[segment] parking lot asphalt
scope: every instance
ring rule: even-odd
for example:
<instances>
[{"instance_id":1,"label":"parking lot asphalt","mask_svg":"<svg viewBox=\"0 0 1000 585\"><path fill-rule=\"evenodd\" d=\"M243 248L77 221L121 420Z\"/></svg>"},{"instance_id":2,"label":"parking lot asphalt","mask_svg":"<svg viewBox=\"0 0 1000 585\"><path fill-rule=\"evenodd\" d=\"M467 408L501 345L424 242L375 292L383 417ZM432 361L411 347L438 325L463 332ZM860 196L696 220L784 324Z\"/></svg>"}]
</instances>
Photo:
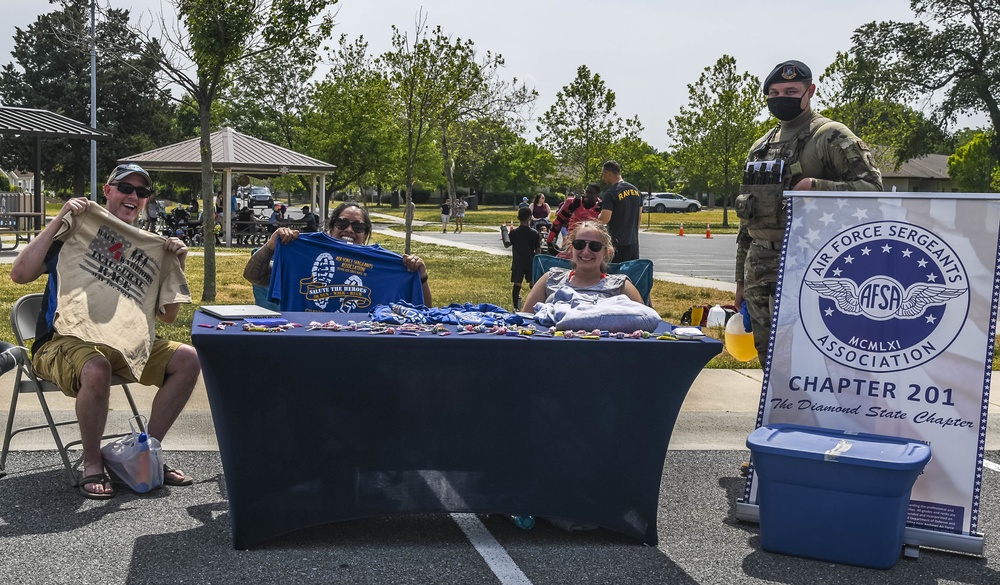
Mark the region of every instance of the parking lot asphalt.
<instances>
[{"instance_id":1,"label":"parking lot asphalt","mask_svg":"<svg viewBox=\"0 0 1000 585\"><path fill-rule=\"evenodd\" d=\"M735 520L734 503L744 485L734 472L745 451L670 451L665 461L658 514L659 544L651 547L603 529L570 533L540 520L532 531L522 531L505 517L464 514L417 515L353 520L302 530L270 540L249 552L231 548L225 480L217 452L173 452L172 461L198 478L192 487L163 488L145 496L121 493L107 503L82 499L64 485L61 470L53 468L53 451L14 453L9 464L17 471L0 481L0 578L9 583L227 584L232 583L454 584L516 583L521 584L738 584L783 583L798 585L878 583L908 585L959 583L986 585L1000 582L1000 551L991 530L1000 525L1000 473L986 472L979 526L987 534L985 558L922 549L917 560L901 560L890 570L875 570L769 553L760 548L759 526ZM267 481L267 462L261 461L261 481ZM991 452L988 456L996 462L1000 453Z\"/></svg>"},{"instance_id":2,"label":"parking lot asphalt","mask_svg":"<svg viewBox=\"0 0 1000 585\"><path fill-rule=\"evenodd\" d=\"M197 478L192 488L169 487L141 497L124 489L110 502L85 500L68 486L46 430L17 436L5 477L0 481L0 578L18 583L229 583L462 584L466 583L541 584L605 583L626 584L673 583L707 584L762 583L814 584L883 583L1000 583L1000 551L990 530L1000 526L1000 472L985 468L979 529L987 535L985 559L923 549L919 559L900 561L892 570L880 571L778 555L761 550L757 525L735 521L734 506L744 487L736 468L748 456L744 439L753 428L760 387L760 370L704 370L688 394L673 433L664 467L658 516L659 544L653 548L604 529L570 533L540 520L531 532L523 532L505 517L446 514L360 519L307 529L270 540L250 551L232 550L225 481L204 386L199 382L193 398L164 443L168 461ZM41 419L36 400L27 394L20 400L18 422ZM988 461L1000 464L1000 434L993 423L988 434ZM140 410L148 413L154 388L133 387ZM49 400L57 415L72 415L72 401L56 394ZM124 403L113 404L109 427L125 429ZM0 379L0 404L10 404L11 373ZM260 461L260 482L268 481L268 461ZM994 393L993 409L1000 406L1000 395ZM74 427L66 427L67 436L74 437Z\"/></svg>"}]
</instances>

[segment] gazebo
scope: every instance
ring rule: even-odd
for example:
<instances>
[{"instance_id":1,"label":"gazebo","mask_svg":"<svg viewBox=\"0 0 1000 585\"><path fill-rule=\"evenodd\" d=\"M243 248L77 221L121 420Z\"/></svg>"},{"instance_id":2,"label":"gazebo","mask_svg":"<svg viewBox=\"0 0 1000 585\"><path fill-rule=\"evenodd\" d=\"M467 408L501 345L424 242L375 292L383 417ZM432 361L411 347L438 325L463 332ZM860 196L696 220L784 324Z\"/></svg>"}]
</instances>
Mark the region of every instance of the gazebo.
<instances>
[{"instance_id":1,"label":"gazebo","mask_svg":"<svg viewBox=\"0 0 1000 585\"><path fill-rule=\"evenodd\" d=\"M0 135L16 135L35 138L34 168L35 184L31 209L23 214L34 216L35 230L44 227L44 215L45 205L42 190L41 153L41 138L63 138L93 140L107 140L112 137L111 133L93 129L88 126L66 117L46 110L4 106L0 106Z\"/></svg>"},{"instance_id":2,"label":"gazebo","mask_svg":"<svg viewBox=\"0 0 1000 585\"><path fill-rule=\"evenodd\" d=\"M226 231L225 244L232 246L231 210L232 182L233 173L254 175L279 176L289 174L309 175L311 179L311 194L312 210L317 209L317 179L319 193L325 193L325 177L336 168L322 161L238 132L230 128L223 128L211 134L212 162L214 171L223 173L223 192L225 196L223 225ZM119 159L118 163L137 163L148 171L201 172L200 137ZM322 217L327 215L327 197L321 197Z\"/></svg>"}]
</instances>

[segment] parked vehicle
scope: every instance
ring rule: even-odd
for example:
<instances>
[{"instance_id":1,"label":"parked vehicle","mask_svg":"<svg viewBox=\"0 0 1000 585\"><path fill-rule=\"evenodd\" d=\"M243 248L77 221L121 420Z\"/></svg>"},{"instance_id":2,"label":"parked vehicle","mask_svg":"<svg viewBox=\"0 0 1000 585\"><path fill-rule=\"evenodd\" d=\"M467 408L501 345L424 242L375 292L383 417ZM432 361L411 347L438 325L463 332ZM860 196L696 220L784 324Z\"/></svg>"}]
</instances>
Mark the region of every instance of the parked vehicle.
<instances>
[{"instance_id":1,"label":"parked vehicle","mask_svg":"<svg viewBox=\"0 0 1000 585\"><path fill-rule=\"evenodd\" d=\"M247 194L247 205L250 207L260 207L273 208L274 202L273 195L268 187L264 186L251 186Z\"/></svg>"},{"instance_id":2,"label":"parked vehicle","mask_svg":"<svg viewBox=\"0 0 1000 585\"><path fill-rule=\"evenodd\" d=\"M688 198L678 194L666 192L668 193L652 193L646 197L643 202L643 211L668 212L698 212L701 208L701 203L696 200Z\"/></svg>"}]
</instances>

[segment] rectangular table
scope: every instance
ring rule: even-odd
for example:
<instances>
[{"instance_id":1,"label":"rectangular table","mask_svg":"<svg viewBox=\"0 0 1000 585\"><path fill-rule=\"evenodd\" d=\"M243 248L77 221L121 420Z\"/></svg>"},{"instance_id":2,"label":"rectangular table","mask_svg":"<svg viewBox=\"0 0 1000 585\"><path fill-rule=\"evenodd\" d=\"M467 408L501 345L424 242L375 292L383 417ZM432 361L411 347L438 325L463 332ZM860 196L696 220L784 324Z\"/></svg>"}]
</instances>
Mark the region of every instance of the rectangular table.
<instances>
[{"instance_id":1,"label":"rectangular table","mask_svg":"<svg viewBox=\"0 0 1000 585\"><path fill-rule=\"evenodd\" d=\"M243 332L239 325L221 330L199 326L219 321L197 311L191 337L199 353L226 477L234 548L247 549L282 533L339 520L403 513L462 512L542 516L598 525L653 544L657 542L656 514L664 458L674 422L688 389L706 362L722 350L717 340L686 341L502 337L488 334L407 336L297 329L276 333ZM361 319L357 314L284 313L291 322Z\"/></svg>"}]
</instances>

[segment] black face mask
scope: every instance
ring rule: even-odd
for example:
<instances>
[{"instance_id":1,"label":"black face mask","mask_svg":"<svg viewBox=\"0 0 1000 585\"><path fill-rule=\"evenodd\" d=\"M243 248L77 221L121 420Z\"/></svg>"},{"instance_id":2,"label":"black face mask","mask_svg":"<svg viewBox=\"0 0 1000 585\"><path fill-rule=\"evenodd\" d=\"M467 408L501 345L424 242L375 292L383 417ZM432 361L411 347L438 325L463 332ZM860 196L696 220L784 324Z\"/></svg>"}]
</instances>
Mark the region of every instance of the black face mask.
<instances>
[{"instance_id":1,"label":"black face mask","mask_svg":"<svg viewBox=\"0 0 1000 585\"><path fill-rule=\"evenodd\" d=\"M769 97L767 101L767 106L770 112L778 119L782 121L789 121L793 120L803 113L804 109L800 106L802 97L793 97L782 96L778 97Z\"/></svg>"}]
</instances>

